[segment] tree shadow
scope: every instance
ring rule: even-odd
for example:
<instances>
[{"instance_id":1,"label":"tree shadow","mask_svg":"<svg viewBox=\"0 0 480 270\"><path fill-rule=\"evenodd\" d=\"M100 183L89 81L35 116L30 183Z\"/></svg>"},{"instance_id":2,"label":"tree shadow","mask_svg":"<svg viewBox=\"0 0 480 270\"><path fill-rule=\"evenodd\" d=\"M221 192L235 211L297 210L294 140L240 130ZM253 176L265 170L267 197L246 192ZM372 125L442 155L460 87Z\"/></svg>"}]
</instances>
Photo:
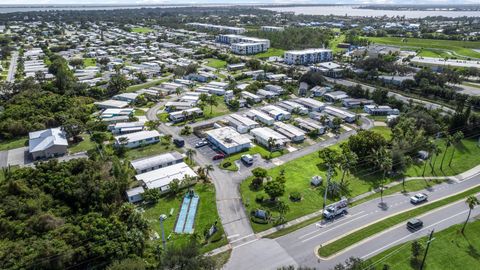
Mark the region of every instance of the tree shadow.
<instances>
[{"instance_id":1,"label":"tree shadow","mask_svg":"<svg viewBox=\"0 0 480 270\"><path fill-rule=\"evenodd\" d=\"M476 259L476 260L480 260L480 252L477 250L478 249L469 243L468 250L467 252L469 255L470 256Z\"/></svg>"},{"instance_id":2,"label":"tree shadow","mask_svg":"<svg viewBox=\"0 0 480 270\"><path fill-rule=\"evenodd\" d=\"M389 208L388 204L385 202L380 202L378 205L379 208L383 211L387 211Z\"/></svg>"}]
</instances>

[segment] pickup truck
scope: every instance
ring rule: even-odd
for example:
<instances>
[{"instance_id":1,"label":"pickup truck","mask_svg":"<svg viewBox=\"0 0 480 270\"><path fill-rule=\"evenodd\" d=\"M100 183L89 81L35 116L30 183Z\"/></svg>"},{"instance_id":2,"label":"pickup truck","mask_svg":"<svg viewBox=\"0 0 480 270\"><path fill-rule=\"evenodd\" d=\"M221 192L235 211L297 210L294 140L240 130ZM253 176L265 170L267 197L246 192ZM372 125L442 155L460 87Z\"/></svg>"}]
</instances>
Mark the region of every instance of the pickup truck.
<instances>
[{"instance_id":1,"label":"pickup truck","mask_svg":"<svg viewBox=\"0 0 480 270\"><path fill-rule=\"evenodd\" d=\"M341 200L332 204L328 205L325 209L323 213L323 215L326 219L330 219L335 217L339 215L346 214L348 210L348 199L344 198L341 199Z\"/></svg>"}]
</instances>

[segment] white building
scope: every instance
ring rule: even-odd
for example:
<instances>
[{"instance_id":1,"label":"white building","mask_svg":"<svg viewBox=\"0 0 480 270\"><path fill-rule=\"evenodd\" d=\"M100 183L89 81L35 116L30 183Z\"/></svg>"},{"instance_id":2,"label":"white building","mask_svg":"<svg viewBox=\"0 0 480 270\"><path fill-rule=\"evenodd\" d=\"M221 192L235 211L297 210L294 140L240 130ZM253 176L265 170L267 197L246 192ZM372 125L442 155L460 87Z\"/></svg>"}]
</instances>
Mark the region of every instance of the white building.
<instances>
[{"instance_id":1,"label":"white building","mask_svg":"<svg viewBox=\"0 0 480 270\"><path fill-rule=\"evenodd\" d=\"M252 109L246 113L246 116L254 120L261 122L266 125L273 125L273 124L275 120L274 118L263 112L253 109Z\"/></svg>"},{"instance_id":2,"label":"white building","mask_svg":"<svg viewBox=\"0 0 480 270\"><path fill-rule=\"evenodd\" d=\"M251 130L250 133L254 138L257 143L269 149L270 147L269 143L270 139L273 139L275 145L274 145L272 150L275 149L280 149L284 147L289 141L289 139L283 135L267 127L259 127L261 128L256 128Z\"/></svg>"},{"instance_id":3,"label":"white building","mask_svg":"<svg viewBox=\"0 0 480 270\"><path fill-rule=\"evenodd\" d=\"M180 122L184 121L189 118L198 117L199 117L203 116L203 112L200 108L194 107L196 108L191 108L179 111L173 112L169 114L169 119L173 122Z\"/></svg>"},{"instance_id":4,"label":"white building","mask_svg":"<svg viewBox=\"0 0 480 270\"><path fill-rule=\"evenodd\" d=\"M232 44L231 49L232 53L240 55L248 55L257 54L262 52L266 52L268 50L268 46L267 48L264 43L236 43Z\"/></svg>"},{"instance_id":5,"label":"white building","mask_svg":"<svg viewBox=\"0 0 480 270\"><path fill-rule=\"evenodd\" d=\"M142 131L144 128L144 122L136 121L138 122L125 122L115 123L108 126L108 130L112 132L114 134L124 134Z\"/></svg>"},{"instance_id":6,"label":"white building","mask_svg":"<svg viewBox=\"0 0 480 270\"><path fill-rule=\"evenodd\" d=\"M266 113L277 121L282 121L287 120L291 118L291 114L287 111L280 108L274 105L268 105L266 106L261 108L262 111Z\"/></svg>"},{"instance_id":7,"label":"white building","mask_svg":"<svg viewBox=\"0 0 480 270\"><path fill-rule=\"evenodd\" d=\"M310 119L296 118L295 121L297 126L304 130L308 132L315 132L320 135L325 133L325 127Z\"/></svg>"},{"instance_id":8,"label":"white building","mask_svg":"<svg viewBox=\"0 0 480 270\"><path fill-rule=\"evenodd\" d=\"M127 190L126 192L127 198L130 203L135 203L139 202L143 200L143 194L145 191L143 187L141 186Z\"/></svg>"},{"instance_id":9,"label":"white building","mask_svg":"<svg viewBox=\"0 0 480 270\"><path fill-rule=\"evenodd\" d=\"M251 143L250 139L246 136L241 134L231 127L222 127L216 129L210 130L206 132L207 138L212 144L216 146L221 150L228 155L243 151L251 147Z\"/></svg>"},{"instance_id":10,"label":"white building","mask_svg":"<svg viewBox=\"0 0 480 270\"><path fill-rule=\"evenodd\" d=\"M132 166L138 174L145 173L154 170L169 166L183 162L184 156L177 152L170 152L172 153L167 153L134 160L130 162Z\"/></svg>"},{"instance_id":11,"label":"white building","mask_svg":"<svg viewBox=\"0 0 480 270\"><path fill-rule=\"evenodd\" d=\"M399 114L399 110L397 109L393 109L389 106L383 105L385 106L371 105L365 105L364 107L364 111L369 114L372 115L397 115Z\"/></svg>"},{"instance_id":12,"label":"white building","mask_svg":"<svg viewBox=\"0 0 480 270\"><path fill-rule=\"evenodd\" d=\"M231 114L225 118L225 121L227 121L229 125L233 127L240 133L246 133L250 130L254 128L259 127L259 124L253 120L244 116L237 114Z\"/></svg>"},{"instance_id":13,"label":"white building","mask_svg":"<svg viewBox=\"0 0 480 270\"><path fill-rule=\"evenodd\" d=\"M29 133L29 153L34 160L41 158L48 158L52 157L61 156L67 153L68 142L66 137L66 133L60 128L53 128L32 132Z\"/></svg>"},{"instance_id":14,"label":"white building","mask_svg":"<svg viewBox=\"0 0 480 270\"><path fill-rule=\"evenodd\" d=\"M115 145L118 146L123 145L127 148L132 148L139 147L145 145L156 143L160 141L161 134L158 131L154 130L152 131L143 131L116 136L115 139Z\"/></svg>"},{"instance_id":15,"label":"white building","mask_svg":"<svg viewBox=\"0 0 480 270\"><path fill-rule=\"evenodd\" d=\"M327 106L324 110L325 113L335 117L341 118L344 121L348 123L350 123L355 122L356 118L356 114L349 111L345 110L335 107L331 106Z\"/></svg>"},{"instance_id":16,"label":"white building","mask_svg":"<svg viewBox=\"0 0 480 270\"><path fill-rule=\"evenodd\" d=\"M210 24L200 23L187 23L186 25L193 27L197 29L203 29L213 31L223 32L227 33L240 34L246 32L246 28L236 27L227 26Z\"/></svg>"},{"instance_id":17,"label":"white building","mask_svg":"<svg viewBox=\"0 0 480 270\"><path fill-rule=\"evenodd\" d=\"M281 32L285 30L285 28L284 27L272 26L261 26L261 30L265 32Z\"/></svg>"},{"instance_id":18,"label":"white building","mask_svg":"<svg viewBox=\"0 0 480 270\"><path fill-rule=\"evenodd\" d=\"M297 103L305 107L311 111L322 111L325 107L326 106L325 103L319 101L311 98L300 98L295 100L295 103Z\"/></svg>"},{"instance_id":19,"label":"white building","mask_svg":"<svg viewBox=\"0 0 480 270\"><path fill-rule=\"evenodd\" d=\"M284 59L285 63L292 65L304 65L322 62L333 61L333 55L332 50L326 49L307 49L305 50L298 50L286 51L284 54Z\"/></svg>"},{"instance_id":20,"label":"white building","mask_svg":"<svg viewBox=\"0 0 480 270\"><path fill-rule=\"evenodd\" d=\"M125 108L129 106L129 102L117 100L104 100L106 101L96 102L94 104L101 109L118 108Z\"/></svg>"},{"instance_id":21,"label":"white building","mask_svg":"<svg viewBox=\"0 0 480 270\"><path fill-rule=\"evenodd\" d=\"M139 174L134 177L138 180L142 182L143 186L148 189L158 189L163 192L169 191L169 184L175 179L181 181L186 177L197 177L197 175L185 162L181 162L176 164L158 169Z\"/></svg>"},{"instance_id":22,"label":"white building","mask_svg":"<svg viewBox=\"0 0 480 270\"><path fill-rule=\"evenodd\" d=\"M281 122L275 122L274 125L275 130L280 133L287 137L287 138L293 142L300 142L304 140L305 138L305 132L298 128L292 125Z\"/></svg>"}]
</instances>

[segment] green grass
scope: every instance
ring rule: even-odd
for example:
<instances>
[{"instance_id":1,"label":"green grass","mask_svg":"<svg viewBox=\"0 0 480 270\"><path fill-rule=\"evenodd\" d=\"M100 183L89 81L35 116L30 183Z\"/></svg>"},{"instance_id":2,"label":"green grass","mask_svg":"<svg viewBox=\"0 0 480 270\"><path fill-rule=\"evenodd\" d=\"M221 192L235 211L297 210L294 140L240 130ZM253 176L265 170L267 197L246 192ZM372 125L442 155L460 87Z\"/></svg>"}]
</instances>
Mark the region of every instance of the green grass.
<instances>
[{"instance_id":1,"label":"green grass","mask_svg":"<svg viewBox=\"0 0 480 270\"><path fill-rule=\"evenodd\" d=\"M341 51L345 51L345 49L339 48L338 49L338 44L341 43L343 43L345 40L345 36L346 35L342 34L337 36L332 40L331 40L329 44L329 48L333 50L334 53L341 52Z\"/></svg>"},{"instance_id":2,"label":"green grass","mask_svg":"<svg viewBox=\"0 0 480 270\"><path fill-rule=\"evenodd\" d=\"M480 58L480 53L471 49L476 49L480 48L480 41L468 41L446 40L427 39L413 38L408 38L406 39L398 37L368 37L369 40L375 43L405 47L423 49L434 49L447 50L452 51L461 56L476 58ZM426 54L429 55L433 55L432 50Z\"/></svg>"},{"instance_id":3,"label":"green grass","mask_svg":"<svg viewBox=\"0 0 480 270\"><path fill-rule=\"evenodd\" d=\"M80 135L83 139L82 141L76 144L72 145L70 145L68 150L69 150L70 153L75 153L87 151L94 148L95 147L95 143L90 140L90 135L86 134L82 134Z\"/></svg>"},{"instance_id":4,"label":"green grass","mask_svg":"<svg viewBox=\"0 0 480 270\"><path fill-rule=\"evenodd\" d=\"M388 140L390 140L392 136L392 132L390 128L385 126L375 126L377 127L373 127L371 130L376 132L380 134L385 138Z\"/></svg>"},{"instance_id":5,"label":"green grass","mask_svg":"<svg viewBox=\"0 0 480 270\"><path fill-rule=\"evenodd\" d=\"M453 176L468 170L480 164L480 148L478 145L478 141L474 139L465 139L457 147L452 162L452 166L448 166L450 159L451 152L453 151L453 147L450 147L446 153L445 150L445 145L443 140L438 140L437 143L442 151L437 158L434 168L433 174L428 164L425 174L425 176ZM423 171L423 163L421 164L412 165L407 171L405 175L410 177L421 176ZM440 170L441 160L444 154L446 155L442 171Z\"/></svg>"},{"instance_id":6,"label":"green grass","mask_svg":"<svg viewBox=\"0 0 480 270\"><path fill-rule=\"evenodd\" d=\"M310 184L310 180L312 176L319 175L326 180L326 169L321 165L322 161L318 156L318 151L268 170L269 175L273 178L277 177L281 170L285 170L286 182L285 194L279 199L287 203L290 209L285 216L286 222L301 217L319 210L322 206L323 202L323 187L313 188ZM455 175L468 170L480 164L480 155L478 155L479 150L475 140L465 140L457 147L451 167L447 166L452 148L448 150L442 171L439 169L440 165L441 155L440 154L435 165L435 170L432 174L427 166L426 176L448 176ZM375 189L379 187L382 175L379 173L373 174L365 169L361 169L345 177L349 184L350 193L347 197L354 197ZM262 189L258 191L250 189L251 178L248 178L241 184L240 189L243 201L248 211L256 209L267 209L271 211L274 217L277 213L274 206L267 203L259 203L254 200L258 194L268 197ZM423 169L423 163L410 166L404 176L421 176ZM252 227L255 232L266 230L277 225L272 223L264 224L252 223ZM300 192L303 198L301 202L292 202L289 198L290 193L295 191ZM387 127L377 127L373 130L388 138L391 134ZM386 184L399 179L401 175L394 178L388 178L384 180ZM340 181L341 173L339 170L333 181ZM339 151L338 145L330 147ZM398 186L390 192L398 192ZM415 185L422 185L419 181ZM329 199L326 203L332 203ZM442 145L443 141L437 142ZM414 185L414 183L410 183L407 185ZM422 189L418 186L416 190Z\"/></svg>"},{"instance_id":7,"label":"green grass","mask_svg":"<svg viewBox=\"0 0 480 270\"><path fill-rule=\"evenodd\" d=\"M480 190L480 186L476 187L455 195L430 203L424 205L409 211L404 212L390 217L356 231L347 235L342 238L323 246L318 250L318 254L323 257L328 257L360 241L407 220L451 203L461 200L470 195L478 193Z\"/></svg>"},{"instance_id":8,"label":"green grass","mask_svg":"<svg viewBox=\"0 0 480 270\"><path fill-rule=\"evenodd\" d=\"M166 237L171 236L166 245L172 244L177 245L186 242L191 235L185 234L176 234L173 232L176 220L179 213L183 195L178 196L168 196L162 197L160 201L153 206L147 207L145 209L144 216L148 221L153 229L161 236L161 231L159 221L158 219L161 214L165 214L169 217L164 222L165 233ZM210 184L196 184L193 188L200 198L194 225L194 232L203 238L203 233L205 229L210 227L215 221L218 221L217 225L220 230L221 228L221 223L217 212L214 186ZM225 235L220 241L206 244L202 246L202 251L206 252L222 246L228 243ZM169 215L172 208L174 209L172 217Z\"/></svg>"},{"instance_id":9,"label":"green grass","mask_svg":"<svg viewBox=\"0 0 480 270\"><path fill-rule=\"evenodd\" d=\"M266 149L260 146L255 146L246 151L232 155L223 159L219 166L222 169L232 171L237 171L238 167L236 166L235 161L240 159L242 155L248 154L252 155L256 154L260 154L264 159L275 158L280 156L284 154L285 150L281 151L275 151L270 154L270 152ZM229 167L225 167L222 165L228 162L232 163Z\"/></svg>"},{"instance_id":10,"label":"green grass","mask_svg":"<svg viewBox=\"0 0 480 270\"><path fill-rule=\"evenodd\" d=\"M163 78L161 79L154 80L141 84L134 85L127 87L126 92L133 92L143 89L155 86L168 81L168 79Z\"/></svg>"},{"instance_id":11,"label":"green grass","mask_svg":"<svg viewBox=\"0 0 480 270\"><path fill-rule=\"evenodd\" d=\"M275 56L279 57L283 57L285 52L283 49L273 48L269 48L267 52L260 53L253 56L253 57L258 58L267 58Z\"/></svg>"},{"instance_id":12,"label":"green grass","mask_svg":"<svg viewBox=\"0 0 480 270\"><path fill-rule=\"evenodd\" d=\"M135 109L134 114L134 116L143 116L147 113L142 109Z\"/></svg>"},{"instance_id":13,"label":"green grass","mask_svg":"<svg viewBox=\"0 0 480 270\"><path fill-rule=\"evenodd\" d=\"M207 64L206 65L210 67L218 69L225 68L227 66L227 62L219 59L209 58L205 60L207 60Z\"/></svg>"},{"instance_id":14,"label":"green grass","mask_svg":"<svg viewBox=\"0 0 480 270\"><path fill-rule=\"evenodd\" d=\"M229 250L213 256L210 257L215 261L216 269L223 269L223 265L225 265L228 261L231 255L232 250Z\"/></svg>"},{"instance_id":15,"label":"green grass","mask_svg":"<svg viewBox=\"0 0 480 270\"><path fill-rule=\"evenodd\" d=\"M85 67L96 66L96 59L94 58L84 58L83 60L83 64Z\"/></svg>"},{"instance_id":16,"label":"green grass","mask_svg":"<svg viewBox=\"0 0 480 270\"><path fill-rule=\"evenodd\" d=\"M24 137L22 137L20 138L8 140L1 140L0 143L0 151L8 150L18 148L23 147L28 145L28 138Z\"/></svg>"},{"instance_id":17,"label":"green grass","mask_svg":"<svg viewBox=\"0 0 480 270\"><path fill-rule=\"evenodd\" d=\"M172 152L170 151L175 150L179 150L169 143L168 144L162 140L163 141L158 143L147 145L145 146L127 150L125 157L130 160L161 154L168 152Z\"/></svg>"},{"instance_id":18,"label":"green grass","mask_svg":"<svg viewBox=\"0 0 480 270\"><path fill-rule=\"evenodd\" d=\"M136 33L149 33L154 31L153 29L146 27L133 27L132 29L131 27L131 32Z\"/></svg>"},{"instance_id":19,"label":"green grass","mask_svg":"<svg viewBox=\"0 0 480 270\"><path fill-rule=\"evenodd\" d=\"M224 101L223 97L221 96L214 95L215 98L218 104L217 106L213 106L212 110L211 111L211 107L208 105L207 104L203 110L205 119L206 118L210 118L219 116L227 114L231 112L230 110Z\"/></svg>"},{"instance_id":20,"label":"green grass","mask_svg":"<svg viewBox=\"0 0 480 270\"><path fill-rule=\"evenodd\" d=\"M480 220L476 220L468 224L464 235L460 232L463 225L459 224L438 232L434 234L435 240L431 245L426 262L426 269L449 270L449 269L478 270L480 263ZM389 265L390 269L401 270L414 270L410 264L411 250L411 245L412 241L393 247L371 258L370 261L373 263L383 260L377 266L377 270L385 264ZM417 240L425 249L428 238L424 237Z\"/></svg>"}]
</instances>

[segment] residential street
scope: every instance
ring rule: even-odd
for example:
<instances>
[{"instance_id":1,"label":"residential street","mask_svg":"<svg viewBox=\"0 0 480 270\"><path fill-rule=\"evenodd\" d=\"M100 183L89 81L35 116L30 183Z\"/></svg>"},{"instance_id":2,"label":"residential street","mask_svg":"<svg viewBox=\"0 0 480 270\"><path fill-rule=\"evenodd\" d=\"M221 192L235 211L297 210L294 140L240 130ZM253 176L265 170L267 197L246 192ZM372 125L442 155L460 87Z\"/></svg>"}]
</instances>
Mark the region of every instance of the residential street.
<instances>
[{"instance_id":1,"label":"residential street","mask_svg":"<svg viewBox=\"0 0 480 270\"><path fill-rule=\"evenodd\" d=\"M288 262L294 265L316 267L320 269L327 269L351 256L372 256L371 252L376 250L380 251L376 241L372 241L368 248L357 248L346 253L342 256L335 257L327 261L319 261L314 252L318 246L343 236L357 229L385 218L416 207L409 202L409 198L413 194L396 194L383 198L389 208L383 209L379 207L379 198L361 204L350 209L347 215L331 222L323 222L319 224L313 224L279 238L275 239L260 239L243 246L233 249L231 260L226 264L226 269L251 269L255 266L259 269L274 269ZM428 193L430 202L447 197L480 184L480 175L477 174L460 182L453 181L435 186L429 190L418 191ZM397 230L388 231L388 237L381 237L387 243L393 239L400 239L403 235L404 222ZM455 210L448 211L448 209L432 213L434 220L441 220L455 212ZM466 214L438 224L443 226L464 221ZM429 219L425 219L425 228L432 224ZM260 248L262 252L262 257L257 256ZM464 202L462 202L463 210L467 209ZM364 251L364 253L358 253L353 251ZM417 233L419 237L425 235ZM412 238L405 238L406 242Z\"/></svg>"},{"instance_id":2,"label":"residential street","mask_svg":"<svg viewBox=\"0 0 480 270\"><path fill-rule=\"evenodd\" d=\"M9 82L13 82L15 79L15 75L17 63L18 57L18 51L14 51L12 54L12 55L11 59L7 76L6 81Z\"/></svg>"}]
</instances>

